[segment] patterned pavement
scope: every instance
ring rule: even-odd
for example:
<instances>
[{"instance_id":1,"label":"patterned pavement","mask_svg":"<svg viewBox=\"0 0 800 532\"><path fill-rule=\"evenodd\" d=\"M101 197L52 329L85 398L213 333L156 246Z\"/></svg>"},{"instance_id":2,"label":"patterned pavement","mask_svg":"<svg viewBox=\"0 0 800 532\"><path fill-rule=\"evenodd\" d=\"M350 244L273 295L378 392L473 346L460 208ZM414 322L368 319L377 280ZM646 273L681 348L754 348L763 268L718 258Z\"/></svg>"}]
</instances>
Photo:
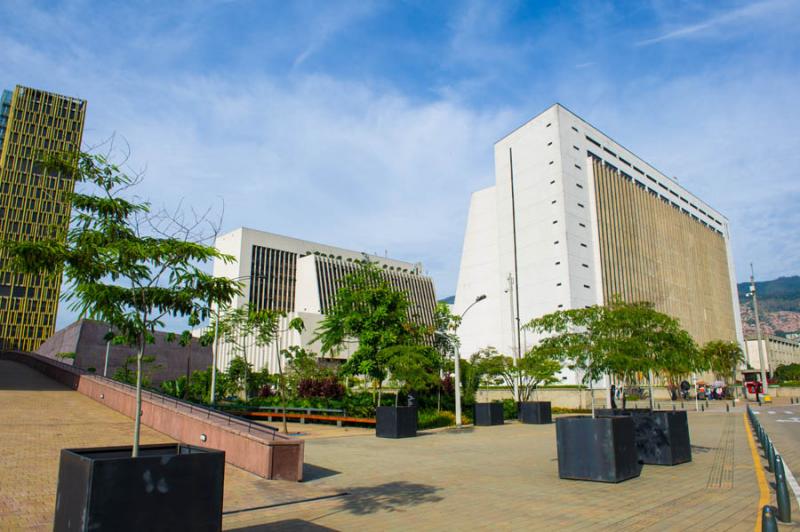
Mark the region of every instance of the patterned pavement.
<instances>
[{"instance_id":1,"label":"patterned pavement","mask_svg":"<svg viewBox=\"0 0 800 532\"><path fill-rule=\"evenodd\" d=\"M371 431L324 431L300 427L315 435L306 441L306 483L267 481L228 465L226 469L223 528L234 530L443 530L452 528L498 530L557 528L562 529L673 530L699 528L718 530L754 530L758 510L759 490L742 412L689 412L693 446L693 462L674 467L645 466L640 477L615 485L562 480L557 477L555 427L516 424L451 431L429 431L413 439L389 440L375 438ZM0 362L0 530L51 529L59 448L68 447L129 444L132 430L131 420L16 363ZM164 435L144 429L144 442L170 441Z\"/></svg>"}]
</instances>

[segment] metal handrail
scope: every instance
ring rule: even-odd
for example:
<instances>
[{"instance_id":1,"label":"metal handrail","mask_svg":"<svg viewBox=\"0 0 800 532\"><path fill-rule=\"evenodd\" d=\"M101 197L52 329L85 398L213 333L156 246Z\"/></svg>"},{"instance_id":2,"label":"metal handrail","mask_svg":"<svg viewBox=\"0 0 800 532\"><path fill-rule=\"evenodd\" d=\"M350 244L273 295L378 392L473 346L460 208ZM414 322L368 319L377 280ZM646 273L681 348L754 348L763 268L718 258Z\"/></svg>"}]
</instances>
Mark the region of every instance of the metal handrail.
<instances>
[{"instance_id":1,"label":"metal handrail","mask_svg":"<svg viewBox=\"0 0 800 532\"><path fill-rule=\"evenodd\" d=\"M210 420L223 421L229 426L243 427L250 434L259 434L269 436L271 440L288 438L279 432L278 428L261 423L250 421L244 418L222 411L180 399L148 389L142 389L142 396L155 403L170 404L178 411L204 415ZM27 352L6 350L6 351L31 358L43 366L56 367L74 375L90 377L114 388L128 392L135 393L136 389L134 386L105 377L42 355ZM78 385L74 382L73 387Z\"/></svg>"}]
</instances>

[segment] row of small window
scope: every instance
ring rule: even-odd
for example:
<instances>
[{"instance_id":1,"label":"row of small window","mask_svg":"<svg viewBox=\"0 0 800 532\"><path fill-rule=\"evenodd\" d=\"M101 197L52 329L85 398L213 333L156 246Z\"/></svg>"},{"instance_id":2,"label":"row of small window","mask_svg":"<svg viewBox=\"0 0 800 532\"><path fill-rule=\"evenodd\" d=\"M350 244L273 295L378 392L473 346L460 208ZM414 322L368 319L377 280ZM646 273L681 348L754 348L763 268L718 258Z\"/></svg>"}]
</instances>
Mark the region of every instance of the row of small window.
<instances>
[{"instance_id":1,"label":"row of small window","mask_svg":"<svg viewBox=\"0 0 800 532\"><path fill-rule=\"evenodd\" d=\"M604 147L597 141L588 136L584 137L591 143L598 147L603 149L604 152L619 160L623 163L630 167L635 171L663 189L668 191L683 202L698 210L702 214L721 226L722 223L690 201L639 168L606 147ZM624 173L606 161L605 161L608 165L624 174Z\"/></svg>"}]
</instances>

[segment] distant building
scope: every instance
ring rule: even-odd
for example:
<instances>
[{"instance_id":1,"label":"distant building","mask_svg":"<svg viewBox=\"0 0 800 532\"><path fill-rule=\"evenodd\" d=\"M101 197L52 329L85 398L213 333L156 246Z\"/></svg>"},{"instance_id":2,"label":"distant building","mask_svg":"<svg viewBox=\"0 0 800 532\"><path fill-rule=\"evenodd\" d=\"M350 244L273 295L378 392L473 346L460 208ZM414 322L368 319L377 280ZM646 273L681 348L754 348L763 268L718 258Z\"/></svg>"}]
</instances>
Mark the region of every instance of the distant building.
<instances>
[{"instance_id":1,"label":"distant building","mask_svg":"<svg viewBox=\"0 0 800 532\"><path fill-rule=\"evenodd\" d=\"M105 337L109 330L107 324L98 321L82 319L58 331L40 346L37 353L103 376L105 366L106 342ZM154 344L148 344L145 351L145 356L153 356L155 361L143 365L143 372L156 386L165 380L172 380L196 370L204 370L211 366L212 360L211 348L200 345L197 339L192 339L191 345L181 346L176 340L168 342L168 332L155 332ZM138 352L138 347L126 345L110 345L107 377L113 377L117 371L127 365L130 370L136 371L135 358Z\"/></svg>"},{"instance_id":2,"label":"distant building","mask_svg":"<svg viewBox=\"0 0 800 532\"><path fill-rule=\"evenodd\" d=\"M774 373L775 369L783 365L796 364L800 364L800 342L776 336L768 335L762 337L762 351L764 355L766 372L770 374ZM746 365L751 369L761 371L761 366L758 345L758 341L756 336L748 336L745 342Z\"/></svg>"},{"instance_id":3,"label":"distant building","mask_svg":"<svg viewBox=\"0 0 800 532\"><path fill-rule=\"evenodd\" d=\"M80 149L86 110L86 101L25 87L18 86L12 91L3 91L0 101L0 240L31 241L65 237L70 221L71 205L68 195L73 191L74 183L71 177L43 175L38 159L43 152L72 152ZM6 254L0 250L0 332L4 345L30 351L36 350L54 331L61 281L61 274L48 275L12 274Z\"/></svg>"},{"instance_id":4,"label":"distant building","mask_svg":"<svg viewBox=\"0 0 800 532\"><path fill-rule=\"evenodd\" d=\"M488 296L467 313L459 330L464 357L490 345L509 355L533 346L538 339L523 330L517 342L517 320L522 324L551 312L606 303L617 295L628 302L649 301L659 310L677 318L699 343L717 339L743 342L727 218L680 185L558 103L498 141L494 147L496 185L473 193L465 234L454 309L460 314L481 294ZM577 377L565 368L561 377L570 382Z\"/></svg>"},{"instance_id":5,"label":"distant building","mask_svg":"<svg viewBox=\"0 0 800 532\"><path fill-rule=\"evenodd\" d=\"M358 269L360 261L368 260L380 266L388 283L395 289L405 292L410 302L409 317L419 323L432 325L436 301L432 279L422 273L422 265L391 259L246 228L240 228L217 238L216 246L221 252L235 257L235 262L227 264L217 260L214 264L213 275L241 280L244 287L242 296L235 297L231 303L233 309L248 304L257 309L266 309L288 313L280 328L285 329L291 319L298 317L303 319L306 329L304 333L286 332L280 338L281 349L294 345L302 345L319 353L319 345L312 343L316 327L334 302L342 278ZM257 371L267 366L270 372L277 372L278 342L266 348L253 345L247 350L247 358ZM232 345L221 342L216 364L220 370L226 370L235 353ZM341 363L352 352L350 348L332 357Z\"/></svg>"}]
</instances>

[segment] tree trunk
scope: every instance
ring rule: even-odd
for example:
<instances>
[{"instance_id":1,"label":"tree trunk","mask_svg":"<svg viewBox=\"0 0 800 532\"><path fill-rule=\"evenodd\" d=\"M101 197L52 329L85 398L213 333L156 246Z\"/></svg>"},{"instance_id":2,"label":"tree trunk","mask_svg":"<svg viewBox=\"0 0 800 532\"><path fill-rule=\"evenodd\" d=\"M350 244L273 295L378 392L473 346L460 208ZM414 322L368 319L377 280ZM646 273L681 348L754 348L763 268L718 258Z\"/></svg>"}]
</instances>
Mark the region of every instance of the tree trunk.
<instances>
[{"instance_id":1,"label":"tree trunk","mask_svg":"<svg viewBox=\"0 0 800 532\"><path fill-rule=\"evenodd\" d=\"M132 453L132 457L135 458L139 456L140 429L141 423L142 401L142 363L145 346L145 336L141 334L140 339L139 351L137 357L136 399L136 406L134 430L134 436Z\"/></svg>"},{"instance_id":2,"label":"tree trunk","mask_svg":"<svg viewBox=\"0 0 800 532\"><path fill-rule=\"evenodd\" d=\"M279 375L279 388L281 399L283 422L283 429L285 434L288 434L288 429L286 413L286 405L285 382L282 369L280 342L280 332L279 332L276 339L277 355L277 360Z\"/></svg>"}]
</instances>

